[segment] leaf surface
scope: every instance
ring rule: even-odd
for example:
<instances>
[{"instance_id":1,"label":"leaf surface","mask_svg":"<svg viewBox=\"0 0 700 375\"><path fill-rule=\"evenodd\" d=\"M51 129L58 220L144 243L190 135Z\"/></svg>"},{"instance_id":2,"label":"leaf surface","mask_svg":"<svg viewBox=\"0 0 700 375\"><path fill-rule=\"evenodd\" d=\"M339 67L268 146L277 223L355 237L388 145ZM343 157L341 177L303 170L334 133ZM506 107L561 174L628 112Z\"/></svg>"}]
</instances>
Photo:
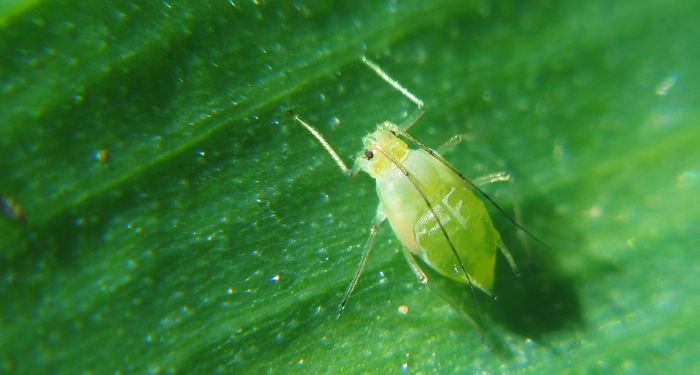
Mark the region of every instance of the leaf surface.
<instances>
[{"instance_id":1,"label":"leaf surface","mask_svg":"<svg viewBox=\"0 0 700 375\"><path fill-rule=\"evenodd\" d=\"M23 207L25 220L8 209L0 224L0 372L24 374L127 373L547 373L689 373L697 369L700 300L697 296L700 168L698 5L692 2L463 2L453 1L349 2L311 1L290 3L208 1L79 3L49 1L6 1L0 7L0 186L4 207ZM373 182L367 175L346 179L323 150L286 112L290 108L318 128L348 163L361 149L360 139L382 121L401 122L414 106L359 62L364 53L425 102L428 113L410 130L415 137L435 149L458 133L468 137L443 155L469 178L507 169L514 177L525 226L554 249L521 243L512 225L494 210L491 216L524 273L516 279L503 258L496 260L496 302L479 294L484 323L468 288L429 272L430 279L480 321L494 350L487 351L467 322L415 280L388 225L384 224L363 276L341 320L336 320L338 302L354 273L377 203ZM485 187L487 192L510 213L514 198L505 183Z\"/></svg>"}]
</instances>

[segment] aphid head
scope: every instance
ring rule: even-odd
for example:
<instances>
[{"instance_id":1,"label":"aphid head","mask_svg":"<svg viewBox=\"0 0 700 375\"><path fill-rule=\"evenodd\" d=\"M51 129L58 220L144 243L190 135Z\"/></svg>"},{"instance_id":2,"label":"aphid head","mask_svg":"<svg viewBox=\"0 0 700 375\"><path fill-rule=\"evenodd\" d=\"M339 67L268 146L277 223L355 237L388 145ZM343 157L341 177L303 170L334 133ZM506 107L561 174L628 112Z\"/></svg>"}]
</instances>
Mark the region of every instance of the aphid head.
<instances>
[{"instance_id":1,"label":"aphid head","mask_svg":"<svg viewBox=\"0 0 700 375\"><path fill-rule=\"evenodd\" d=\"M398 162L402 162L407 155L407 144L390 131L390 127L391 123L383 123L378 126L376 131L370 134L363 139L365 149L362 157L360 157L359 162L363 170L369 174L374 178L396 167L388 155Z\"/></svg>"}]
</instances>

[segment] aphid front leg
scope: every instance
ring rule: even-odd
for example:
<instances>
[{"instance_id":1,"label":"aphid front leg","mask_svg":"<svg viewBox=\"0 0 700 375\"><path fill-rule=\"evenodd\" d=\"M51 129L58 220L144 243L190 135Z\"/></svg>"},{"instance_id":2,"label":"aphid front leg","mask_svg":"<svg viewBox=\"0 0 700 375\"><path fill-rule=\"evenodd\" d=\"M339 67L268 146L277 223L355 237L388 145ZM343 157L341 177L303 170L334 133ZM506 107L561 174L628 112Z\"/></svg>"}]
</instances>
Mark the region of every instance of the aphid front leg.
<instances>
[{"instance_id":1,"label":"aphid front leg","mask_svg":"<svg viewBox=\"0 0 700 375\"><path fill-rule=\"evenodd\" d=\"M348 287L340 304L338 317L339 319L352 293L358 282L370 253L374 240L378 232L379 225L386 219L386 215L383 210L381 204L377 208L376 216L372 225L369 230L370 234L365 244L361 259L351 283Z\"/></svg>"},{"instance_id":2,"label":"aphid front leg","mask_svg":"<svg viewBox=\"0 0 700 375\"><path fill-rule=\"evenodd\" d=\"M488 349L490 349L490 345L486 339L483 331L473 318L450 298L438 289L433 287L429 282L428 277L420 267L410 250L404 246L403 251L405 257L411 269L420 283L426 286L434 293L451 306L455 310L459 312L465 320L466 320L473 326Z\"/></svg>"}]
</instances>

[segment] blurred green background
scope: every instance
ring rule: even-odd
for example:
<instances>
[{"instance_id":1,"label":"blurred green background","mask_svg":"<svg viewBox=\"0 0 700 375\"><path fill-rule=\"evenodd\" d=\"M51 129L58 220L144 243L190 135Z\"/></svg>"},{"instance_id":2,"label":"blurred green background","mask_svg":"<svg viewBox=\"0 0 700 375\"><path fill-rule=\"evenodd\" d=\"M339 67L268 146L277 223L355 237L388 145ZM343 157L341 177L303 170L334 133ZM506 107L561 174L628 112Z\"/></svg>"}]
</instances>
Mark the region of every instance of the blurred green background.
<instances>
[{"instance_id":1,"label":"blurred green background","mask_svg":"<svg viewBox=\"0 0 700 375\"><path fill-rule=\"evenodd\" d=\"M16 1L0 1L0 193L7 207L11 198L24 209L25 221L9 212L0 218L0 374L347 373L472 373L591 374L698 373L700 345L700 256L700 126L700 3L693 1L314 1ZM286 113L288 107L316 126L348 162L361 148L360 139L382 121L400 122L414 106L359 62L364 53L426 102L427 113L411 132L430 147L438 147L456 133L473 137L444 155L469 178L507 169L514 175L525 226L553 248L552 252L530 241L523 246L509 221L494 213L494 221L522 269L522 278L515 278L502 257L496 261L496 302L480 293L484 330L494 349L486 350L471 326L441 300L416 282L388 225L384 224L366 270L341 320L335 319L340 299L355 270L377 203L373 182L366 174L347 180L322 149ZM469 288L429 273L435 284L478 317ZM505 183L485 188L510 213L513 197Z\"/></svg>"}]
</instances>

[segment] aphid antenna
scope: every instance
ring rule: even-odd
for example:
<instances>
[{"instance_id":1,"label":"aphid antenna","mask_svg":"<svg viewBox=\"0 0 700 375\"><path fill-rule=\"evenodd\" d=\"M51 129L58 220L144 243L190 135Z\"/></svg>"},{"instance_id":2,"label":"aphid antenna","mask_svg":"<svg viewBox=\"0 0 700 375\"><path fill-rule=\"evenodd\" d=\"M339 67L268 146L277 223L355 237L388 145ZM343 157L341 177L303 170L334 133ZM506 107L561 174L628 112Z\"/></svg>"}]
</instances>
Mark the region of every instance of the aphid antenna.
<instances>
[{"instance_id":1,"label":"aphid antenna","mask_svg":"<svg viewBox=\"0 0 700 375\"><path fill-rule=\"evenodd\" d=\"M306 122L293 112L291 108L288 111L298 123L302 125L311 135L315 137L330 155L336 163L346 176L351 177L355 175L359 172L359 166L355 166L354 168L348 168L341 158L332 147L318 131L312 126L306 123Z\"/></svg>"},{"instance_id":2,"label":"aphid antenna","mask_svg":"<svg viewBox=\"0 0 700 375\"><path fill-rule=\"evenodd\" d=\"M419 99L385 72L375 63L367 59L366 56L362 55L360 60L364 63L386 82L399 91L406 97L414 103L415 103L417 107L412 114L412 115L402 122L400 129L407 130L416 123L421 116L425 113L424 105L423 101Z\"/></svg>"}]
</instances>

